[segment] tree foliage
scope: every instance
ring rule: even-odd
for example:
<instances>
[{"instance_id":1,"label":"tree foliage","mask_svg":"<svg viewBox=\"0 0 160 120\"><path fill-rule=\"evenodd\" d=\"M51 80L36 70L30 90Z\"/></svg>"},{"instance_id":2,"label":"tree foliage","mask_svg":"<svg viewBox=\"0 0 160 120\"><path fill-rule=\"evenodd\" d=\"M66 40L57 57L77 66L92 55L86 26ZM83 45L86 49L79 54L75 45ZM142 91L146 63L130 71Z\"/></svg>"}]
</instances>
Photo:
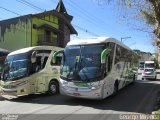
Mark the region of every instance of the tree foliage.
<instances>
[{"instance_id":1,"label":"tree foliage","mask_svg":"<svg viewBox=\"0 0 160 120\"><path fill-rule=\"evenodd\" d=\"M96 0L98 1L102 1L100 2L104 1L109 3L113 2L117 2L119 5L120 6L124 6L128 9L126 10L133 9L131 10L136 10L136 14L139 15L141 15L143 19L143 22L145 22L149 25L153 26L153 32L159 41L160 39L160 0Z\"/></svg>"},{"instance_id":2,"label":"tree foliage","mask_svg":"<svg viewBox=\"0 0 160 120\"><path fill-rule=\"evenodd\" d=\"M146 0L151 4L153 12L153 16L155 20L154 27L155 25L154 29L154 32L158 39L160 39L160 0Z\"/></svg>"}]
</instances>

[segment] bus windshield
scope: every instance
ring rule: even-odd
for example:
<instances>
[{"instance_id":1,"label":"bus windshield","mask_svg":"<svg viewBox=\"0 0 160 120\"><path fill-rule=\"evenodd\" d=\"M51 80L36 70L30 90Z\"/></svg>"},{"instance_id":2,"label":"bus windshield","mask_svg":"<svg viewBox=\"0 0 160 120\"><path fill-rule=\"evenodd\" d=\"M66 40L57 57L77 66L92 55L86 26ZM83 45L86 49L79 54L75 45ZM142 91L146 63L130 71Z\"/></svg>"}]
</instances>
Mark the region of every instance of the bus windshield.
<instances>
[{"instance_id":1,"label":"bus windshield","mask_svg":"<svg viewBox=\"0 0 160 120\"><path fill-rule=\"evenodd\" d=\"M155 67L154 63L145 63L145 68L154 68Z\"/></svg>"},{"instance_id":2,"label":"bus windshield","mask_svg":"<svg viewBox=\"0 0 160 120\"><path fill-rule=\"evenodd\" d=\"M95 81L100 79L101 77L101 52L103 51L104 47L104 45L102 44L100 45L83 45L67 46L64 51L64 56L62 61L61 70L61 78L62 78L69 81Z\"/></svg>"},{"instance_id":3,"label":"bus windshield","mask_svg":"<svg viewBox=\"0 0 160 120\"><path fill-rule=\"evenodd\" d=\"M2 77L4 81L7 80L7 81L12 80L16 80L20 78L25 77L28 73L28 63L29 59L28 58L28 54L26 53L22 53L20 54L12 55L7 57L4 64L4 70L2 76Z\"/></svg>"},{"instance_id":4,"label":"bus windshield","mask_svg":"<svg viewBox=\"0 0 160 120\"><path fill-rule=\"evenodd\" d=\"M7 56L4 56L0 57L0 76L3 70L5 58Z\"/></svg>"}]
</instances>

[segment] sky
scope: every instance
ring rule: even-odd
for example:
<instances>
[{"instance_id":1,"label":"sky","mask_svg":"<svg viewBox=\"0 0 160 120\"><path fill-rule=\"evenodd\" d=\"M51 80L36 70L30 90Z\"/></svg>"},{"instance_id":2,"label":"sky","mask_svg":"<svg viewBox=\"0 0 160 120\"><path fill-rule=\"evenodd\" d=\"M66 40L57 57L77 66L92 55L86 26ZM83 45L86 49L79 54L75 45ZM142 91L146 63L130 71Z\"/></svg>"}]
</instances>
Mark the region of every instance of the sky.
<instances>
[{"instance_id":1,"label":"sky","mask_svg":"<svg viewBox=\"0 0 160 120\"><path fill-rule=\"evenodd\" d=\"M71 40L91 37L104 36L116 38L117 40L121 41L121 37L123 42L123 43L130 47L132 49L138 49L145 52L148 52L155 53L157 48L152 45L152 39L150 35L146 32L139 31L127 24L126 25L125 21L121 21L119 15L121 15L121 12L125 12L126 11L116 9L119 7L114 4L101 3L101 0L63 0L63 2L67 10L67 13L73 16L72 24L78 32L78 36L76 35L72 35ZM8 19L22 15L39 13L44 11L45 10L50 10L55 9L57 4L58 4L58 0L1 0L0 5L0 20ZM37 7L35 8L34 8L24 3L23 1L27 1L33 5ZM134 22L132 26L137 22L133 19L129 20ZM4 10L4 8L11 11L13 12L11 12Z\"/></svg>"}]
</instances>

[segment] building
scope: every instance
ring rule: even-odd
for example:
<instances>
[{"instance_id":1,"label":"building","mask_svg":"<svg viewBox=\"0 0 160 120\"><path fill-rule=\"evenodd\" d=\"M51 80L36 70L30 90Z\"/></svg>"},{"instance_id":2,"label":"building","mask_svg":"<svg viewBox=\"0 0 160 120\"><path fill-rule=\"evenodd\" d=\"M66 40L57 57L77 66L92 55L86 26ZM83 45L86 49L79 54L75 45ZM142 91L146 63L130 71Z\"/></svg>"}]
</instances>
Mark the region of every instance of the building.
<instances>
[{"instance_id":1,"label":"building","mask_svg":"<svg viewBox=\"0 0 160 120\"><path fill-rule=\"evenodd\" d=\"M6 49L10 51L14 51L14 50L26 47L40 45L51 45L55 46L64 47L70 39L70 35L73 34L77 34L77 32L71 24L73 17L67 13L66 9L62 1L63 0L59 0L58 4L54 10L46 11L36 14L31 14L5 20L0 21L0 48Z\"/></svg>"}]
</instances>

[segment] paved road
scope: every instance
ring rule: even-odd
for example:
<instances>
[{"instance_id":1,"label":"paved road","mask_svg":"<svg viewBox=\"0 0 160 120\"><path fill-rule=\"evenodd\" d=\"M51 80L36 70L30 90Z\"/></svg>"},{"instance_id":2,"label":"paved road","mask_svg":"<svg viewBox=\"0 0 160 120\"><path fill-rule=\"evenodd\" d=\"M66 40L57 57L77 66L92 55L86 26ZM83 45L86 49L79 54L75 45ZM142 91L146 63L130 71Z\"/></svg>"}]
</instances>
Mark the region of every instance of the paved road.
<instances>
[{"instance_id":1,"label":"paved road","mask_svg":"<svg viewBox=\"0 0 160 120\"><path fill-rule=\"evenodd\" d=\"M135 84L130 85L125 88L119 92L116 96L112 96L100 101L96 100L93 100L79 99L66 96L59 95L53 96L48 96L44 94L42 95L33 95L17 98L19 99L9 100L11 101L1 99L0 102L0 112L1 114L5 113L10 114L28 114L22 116L23 119L26 118L26 120L31 116L35 119L35 115L28 115L31 114L57 114L55 115L46 115L37 115L36 117L43 119L49 118L53 118L57 120L65 120L74 119L78 116L81 120L84 119L83 117L87 118L88 120L105 119L117 119L120 117L119 114L126 114L130 113L133 114L138 113L142 113L147 114L152 112L153 106L154 104L157 91L160 89L160 81L136 81ZM82 115L82 114L86 114L87 115ZM72 115L76 114L76 116Z\"/></svg>"}]
</instances>

